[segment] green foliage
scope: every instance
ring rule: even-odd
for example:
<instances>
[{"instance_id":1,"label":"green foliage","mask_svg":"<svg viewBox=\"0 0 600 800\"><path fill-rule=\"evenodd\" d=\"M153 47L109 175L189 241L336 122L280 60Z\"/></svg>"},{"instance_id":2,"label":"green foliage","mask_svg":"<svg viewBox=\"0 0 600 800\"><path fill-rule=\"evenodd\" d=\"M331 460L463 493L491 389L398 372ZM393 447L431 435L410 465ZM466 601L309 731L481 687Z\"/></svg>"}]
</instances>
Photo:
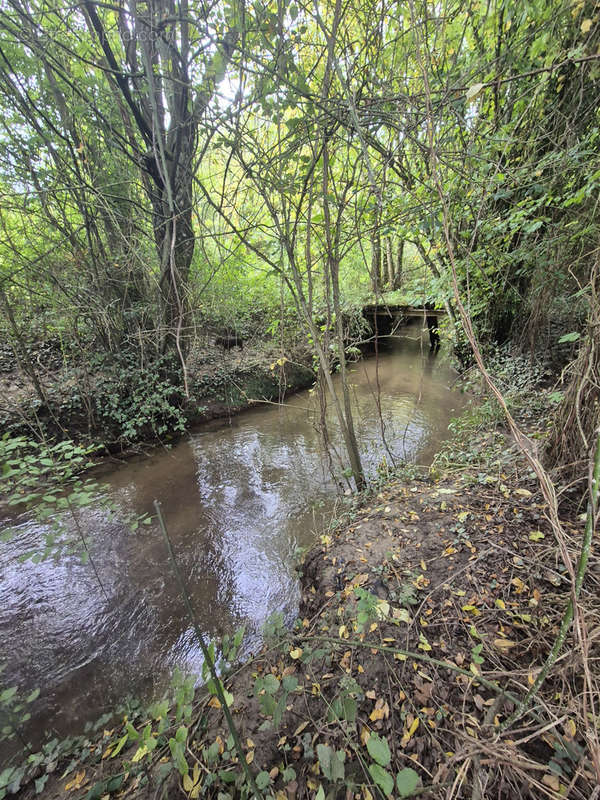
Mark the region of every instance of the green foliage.
<instances>
[{"instance_id":1,"label":"green foliage","mask_svg":"<svg viewBox=\"0 0 600 800\"><path fill-rule=\"evenodd\" d=\"M90 558L89 550L80 522L80 513L91 505L99 506L109 513L116 513L115 505L102 491L100 485L92 479L80 476L81 472L92 465L90 456L96 448L85 448L69 440L53 443L40 442L22 437L11 437L5 434L0 441L0 467L3 478L3 498L9 508L26 507L45 528L43 548L26 553L22 558L30 559L36 563L50 557L57 557L63 553L78 553L85 564ZM135 530L141 523L150 524L148 515L128 517L125 521ZM2 539L8 539L14 535L15 530L9 527L2 532Z\"/></svg>"},{"instance_id":2,"label":"green foliage","mask_svg":"<svg viewBox=\"0 0 600 800\"><path fill-rule=\"evenodd\" d=\"M412 796L420 783L420 779L418 773L411 768L407 767L399 771L396 777L396 787L400 797L408 797Z\"/></svg>"},{"instance_id":3,"label":"green foliage","mask_svg":"<svg viewBox=\"0 0 600 800\"><path fill-rule=\"evenodd\" d=\"M183 432L185 428L185 416L182 408L183 392L179 370L172 357L162 357L144 365L140 365L136 352L127 352L101 359L94 399L97 416L106 430L111 431L122 441L131 442L146 438L160 438L173 432Z\"/></svg>"},{"instance_id":4,"label":"green foliage","mask_svg":"<svg viewBox=\"0 0 600 800\"><path fill-rule=\"evenodd\" d=\"M31 718L30 707L40 694L40 688L31 691L24 697L17 686L11 686L4 688L2 683L0 682L0 742L13 740L22 738L21 730L23 725ZM0 667L0 680L5 667L3 663ZM0 782L0 790L9 784ZM16 777L10 777L10 784L14 783ZM4 779L9 780L7 771Z\"/></svg>"},{"instance_id":5,"label":"green foliage","mask_svg":"<svg viewBox=\"0 0 600 800\"><path fill-rule=\"evenodd\" d=\"M391 755L388 743L386 737L381 737L376 734L372 734L367 741L367 749L370 755L376 763L383 767L388 766L391 760Z\"/></svg>"},{"instance_id":6,"label":"green foliage","mask_svg":"<svg viewBox=\"0 0 600 800\"><path fill-rule=\"evenodd\" d=\"M328 745L322 744L317 744L317 754L322 773L328 780L334 783L344 780L345 774L344 764L346 756L344 749L336 751Z\"/></svg>"}]
</instances>

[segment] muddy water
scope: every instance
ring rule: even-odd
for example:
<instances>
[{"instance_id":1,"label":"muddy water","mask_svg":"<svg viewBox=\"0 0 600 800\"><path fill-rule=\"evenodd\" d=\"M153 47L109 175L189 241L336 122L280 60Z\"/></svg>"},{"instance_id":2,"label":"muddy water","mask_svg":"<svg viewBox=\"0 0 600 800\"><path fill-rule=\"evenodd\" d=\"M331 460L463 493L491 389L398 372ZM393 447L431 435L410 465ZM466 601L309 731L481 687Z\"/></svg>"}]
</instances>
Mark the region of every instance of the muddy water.
<instances>
[{"instance_id":1,"label":"muddy water","mask_svg":"<svg viewBox=\"0 0 600 800\"><path fill-rule=\"evenodd\" d=\"M153 499L160 499L180 565L187 581L202 628L211 637L246 624L248 648L258 645L261 625L276 610L292 620L297 609L298 589L293 569L295 549L311 544L316 532L332 514L337 490L323 457L316 427L316 399L306 391L290 398L284 407L265 405L230 420L204 426L170 449L122 466L103 479L104 489L123 512L152 512ZM37 563L19 561L19 555L35 549L45 531L24 518L13 541L0 545L0 661L6 661L3 686L19 685L25 691L40 688L29 733L34 737L46 728L61 734L79 731L87 719L96 719L129 694L145 697L162 690L175 666L197 673L202 662L156 525L134 533L98 507L83 513L83 522L103 591L90 565L73 556ZM358 437L366 471L372 475L383 457L428 463L447 430L448 420L459 412L463 397L449 387L456 378L441 355L432 360L413 326L378 361L371 359L352 366L351 375ZM376 400L379 383L386 443L392 456L384 448ZM339 442L332 419L332 440Z\"/></svg>"}]
</instances>

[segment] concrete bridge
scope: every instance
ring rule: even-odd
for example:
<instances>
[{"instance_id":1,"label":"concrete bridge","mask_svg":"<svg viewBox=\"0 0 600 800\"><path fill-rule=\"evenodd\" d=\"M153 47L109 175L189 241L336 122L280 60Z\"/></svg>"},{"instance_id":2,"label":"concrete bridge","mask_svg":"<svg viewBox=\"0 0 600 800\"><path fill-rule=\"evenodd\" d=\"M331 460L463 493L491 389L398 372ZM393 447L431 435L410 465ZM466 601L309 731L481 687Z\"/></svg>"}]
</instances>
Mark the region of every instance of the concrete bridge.
<instances>
[{"instance_id":1,"label":"concrete bridge","mask_svg":"<svg viewBox=\"0 0 600 800\"><path fill-rule=\"evenodd\" d=\"M432 302L422 306L414 306L394 304L372 304L364 306L362 311L364 318L368 321L373 332L380 336L392 336L400 326L411 319L418 318L422 319L428 327L431 346L436 349L439 345L439 336L437 332L438 319L447 313L444 308L436 308Z\"/></svg>"}]
</instances>

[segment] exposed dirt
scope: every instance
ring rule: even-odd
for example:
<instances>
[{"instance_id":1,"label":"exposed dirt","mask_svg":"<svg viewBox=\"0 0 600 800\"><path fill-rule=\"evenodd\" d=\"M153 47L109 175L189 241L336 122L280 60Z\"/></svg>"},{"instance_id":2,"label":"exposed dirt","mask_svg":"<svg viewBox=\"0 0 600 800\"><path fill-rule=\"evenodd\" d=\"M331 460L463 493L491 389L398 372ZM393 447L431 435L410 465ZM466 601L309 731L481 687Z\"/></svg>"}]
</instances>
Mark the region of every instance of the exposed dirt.
<instances>
[{"instance_id":1,"label":"exposed dirt","mask_svg":"<svg viewBox=\"0 0 600 800\"><path fill-rule=\"evenodd\" d=\"M264 794L282 800L301 798L369 798L386 795L470 798L590 798L596 780L581 715L582 655L568 646L530 712L504 732L501 727L534 679L551 646L568 599L569 587L538 498L525 487L423 480L406 483L397 480L350 513L345 524L323 536L321 545L310 552L303 565L301 617L293 633L270 645L226 680L233 699L231 707L250 768L260 779ZM128 741L116 759L110 753L124 733L122 721L86 747L85 759L55 769L44 790L44 797L220 797L247 796L244 779L217 699L199 694L189 724L187 758L191 774L184 787L174 769L159 788L154 781L170 753L166 738L181 725L173 719L152 754L134 762L139 743ZM598 620L599 563L594 557L584 586L583 601L587 617ZM581 524L564 523L574 555L581 537ZM157 723L142 716L134 722L137 730ZM112 794L109 776L124 777ZM588 658L594 659L596 646L592 641ZM21 796L33 796L32 787Z\"/></svg>"}]
</instances>

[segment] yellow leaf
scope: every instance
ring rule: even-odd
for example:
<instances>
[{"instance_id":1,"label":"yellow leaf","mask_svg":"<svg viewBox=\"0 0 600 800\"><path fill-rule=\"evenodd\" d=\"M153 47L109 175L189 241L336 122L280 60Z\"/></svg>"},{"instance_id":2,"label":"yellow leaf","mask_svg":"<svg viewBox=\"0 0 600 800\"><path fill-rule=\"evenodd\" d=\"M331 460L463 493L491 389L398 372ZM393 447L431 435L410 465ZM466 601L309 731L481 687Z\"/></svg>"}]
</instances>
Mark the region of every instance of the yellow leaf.
<instances>
[{"instance_id":1,"label":"yellow leaf","mask_svg":"<svg viewBox=\"0 0 600 800\"><path fill-rule=\"evenodd\" d=\"M182 781L184 790L188 793L194 788L194 782L190 776L188 775L184 775Z\"/></svg>"},{"instance_id":2,"label":"yellow leaf","mask_svg":"<svg viewBox=\"0 0 600 800\"><path fill-rule=\"evenodd\" d=\"M576 732L576 726L573 720L569 719L564 726L564 730L565 736L571 739L575 738Z\"/></svg>"},{"instance_id":3,"label":"yellow leaf","mask_svg":"<svg viewBox=\"0 0 600 800\"><path fill-rule=\"evenodd\" d=\"M202 786L200 782L197 782L192 790L189 795L190 800L196 800L200 797L200 793Z\"/></svg>"},{"instance_id":4,"label":"yellow leaf","mask_svg":"<svg viewBox=\"0 0 600 800\"><path fill-rule=\"evenodd\" d=\"M139 761L146 755L148 751L146 746L140 746L134 755L132 759L134 763Z\"/></svg>"},{"instance_id":5,"label":"yellow leaf","mask_svg":"<svg viewBox=\"0 0 600 800\"><path fill-rule=\"evenodd\" d=\"M494 646L502 650L507 650L515 647L517 643L506 639L499 638L494 640Z\"/></svg>"},{"instance_id":6,"label":"yellow leaf","mask_svg":"<svg viewBox=\"0 0 600 800\"><path fill-rule=\"evenodd\" d=\"M65 785L65 791L70 791L79 789L83 785L85 777L86 771L82 769L82 771L76 773L75 778L71 781Z\"/></svg>"},{"instance_id":7,"label":"yellow leaf","mask_svg":"<svg viewBox=\"0 0 600 800\"><path fill-rule=\"evenodd\" d=\"M390 717L389 716L389 704L381 698L376 701L374 710L371 713L369 717L371 721L375 721Z\"/></svg>"},{"instance_id":8,"label":"yellow leaf","mask_svg":"<svg viewBox=\"0 0 600 800\"><path fill-rule=\"evenodd\" d=\"M506 606L503 600L499 598L498 597L495 601L495 603L496 607L502 610L505 610Z\"/></svg>"},{"instance_id":9,"label":"yellow leaf","mask_svg":"<svg viewBox=\"0 0 600 800\"><path fill-rule=\"evenodd\" d=\"M531 497L532 493L528 490L520 488L515 490L514 489L514 493L523 497Z\"/></svg>"},{"instance_id":10,"label":"yellow leaf","mask_svg":"<svg viewBox=\"0 0 600 800\"><path fill-rule=\"evenodd\" d=\"M362 790L363 794L363 800L373 800L373 796L369 789L365 786Z\"/></svg>"},{"instance_id":11,"label":"yellow leaf","mask_svg":"<svg viewBox=\"0 0 600 800\"><path fill-rule=\"evenodd\" d=\"M208 705L209 706L216 709L220 709L221 708L221 704L218 698L214 696L209 700Z\"/></svg>"},{"instance_id":12,"label":"yellow leaf","mask_svg":"<svg viewBox=\"0 0 600 800\"><path fill-rule=\"evenodd\" d=\"M245 759L247 764L251 764L252 763L254 759L255 752L256 751L252 750L246 754L246 759Z\"/></svg>"},{"instance_id":13,"label":"yellow leaf","mask_svg":"<svg viewBox=\"0 0 600 800\"><path fill-rule=\"evenodd\" d=\"M403 735L401 741L401 746L404 747L406 746L418 728L420 720L417 716L413 721L409 728Z\"/></svg>"},{"instance_id":14,"label":"yellow leaf","mask_svg":"<svg viewBox=\"0 0 600 800\"><path fill-rule=\"evenodd\" d=\"M102 760L103 760L109 757L112 752L113 746L111 745L108 747L107 747L103 755L102 756Z\"/></svg>"},{"instance_id":15,"label":"yellow leaf","mask_svg":"<svg viewBox=\"0 0 600 800\"><path fill-rule=\"evenodd\" d=\"M309 724L307 720L298 726L294 733L294 736L298 736L307 726Z\"/></svg>"},{"instance_id":16,"label":"yellow leaf","mask_svg":"<svg viewBox=\"0 0 600 800\"><path fill-rule=\"evenodd\" d=\"M290 657L293 659L299 659L303 653L303 649L299 647L295 648L290 651Z\"/></svg>"},{"instance_id":17,"label":"yellow leaf","mask_svg":"<svg viewBox=\"0 0 600 800\"><path fill-rule=\"evenodd\" d=\"M588 33L592 26L592 20L588 18L587 18L582 21L580 28L581 28L581 32L584 34Z\"/></svg>"}]
</instances>

